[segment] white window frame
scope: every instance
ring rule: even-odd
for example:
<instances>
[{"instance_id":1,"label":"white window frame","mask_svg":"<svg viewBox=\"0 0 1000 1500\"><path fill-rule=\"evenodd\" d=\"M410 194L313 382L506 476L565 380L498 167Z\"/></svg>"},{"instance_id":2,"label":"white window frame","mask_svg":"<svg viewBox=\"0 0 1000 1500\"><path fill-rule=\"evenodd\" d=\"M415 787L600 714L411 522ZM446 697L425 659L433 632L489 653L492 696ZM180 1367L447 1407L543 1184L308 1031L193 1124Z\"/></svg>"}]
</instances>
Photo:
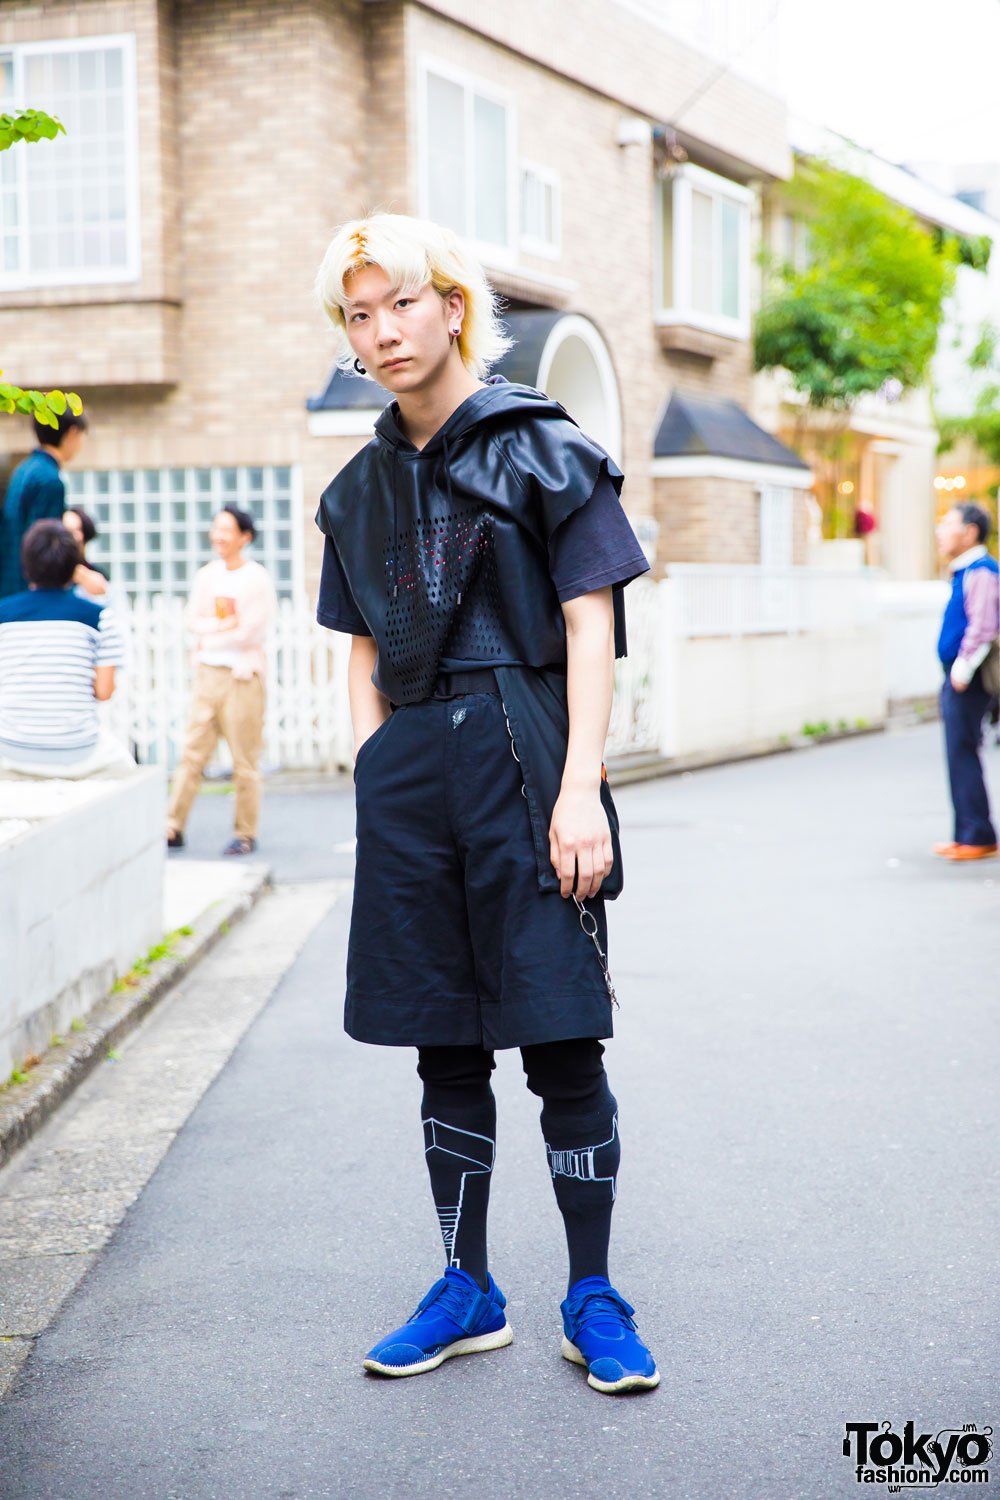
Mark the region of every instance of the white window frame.
<instances>
[{"instance_id":1,"label":"white window frame","mask_svg":"<svg viewBox=\"0 0 1000 1500\"><path fill-rule=\"evenodd\" d=\"M551 241L538 238L526 232L520 223L519 246L526 254L551 259L560 259L562 244L561 182L559 173L531 161L523 160L519 163L518 180L518 216L520 221L521 199L524 175L529 173L552 191L552 211L553 237Z\"/></svg>"},{"instance_id":2,"label":"white window frame","mask_svg":"<svg viewBox=\"0 0 1000 1500\"><path fill-rule=\"evenodd\" d=\"M735 338L748 338L750 333L750 247L752 190L698 166L683 164L668 178L657 182L654 203L656 288L656 324L692 326ZM715 198L726 198L740 207L738 237L738 316L710 314L692 307L692 193L695 188ZM673 284L669 306L663 279L662 193L672 193L672 250ZM718 269L721 265L719 215L713 215L713 253Z\"/></svg>"},{"instance_id":3,"label":"white window frame","mask_svg":"<svg viewBox=\"0 0 1000 1500\"><path fill-rule=\"evenodd\" d=\"M429 217L428 163L430 147L427 108L427 77L432 74L463 89L463 126L467 144L474 139L473 100L477 95L503 108L506 116L506 156L507 168L506 197L508 241L504 244L481 240L474 231L475 182L472 150L466 150L465 181L466 224L461 236L477 254L489 258L492 264L510 266L516 264L516 248L518 243L520 178L517 151L515 102L511 93L476 75L441 62L431 55L420 55L417 60L417 149L418 195L421 215Z\"/></svg>"},{"instance_id":4,"label":"white window frame","mask_svg":"<svg viewBox=\"0 0 1000 1500\"><path fill-rule=\"evenodd\" d=\"M20 108L46 109L50 101L24 98L23 61L28 56L69 51L77 52L121 47L123 56L123 82L126 204L126 261L122 267L85 268L39 272L24 271L8 272L0 268L0 289L11 290L41 287L120 284L139 280L141 276L135 35L130 32L0 45L0 55L11 55L14 63L14 96ZM48 143L26 145L22 143L10 149L17 159L17 179L19 230L26 240L29 227L27 180L31 152L45 150ZM70 138L58 136L57 142Z\"/></svg>"}]
</instances>

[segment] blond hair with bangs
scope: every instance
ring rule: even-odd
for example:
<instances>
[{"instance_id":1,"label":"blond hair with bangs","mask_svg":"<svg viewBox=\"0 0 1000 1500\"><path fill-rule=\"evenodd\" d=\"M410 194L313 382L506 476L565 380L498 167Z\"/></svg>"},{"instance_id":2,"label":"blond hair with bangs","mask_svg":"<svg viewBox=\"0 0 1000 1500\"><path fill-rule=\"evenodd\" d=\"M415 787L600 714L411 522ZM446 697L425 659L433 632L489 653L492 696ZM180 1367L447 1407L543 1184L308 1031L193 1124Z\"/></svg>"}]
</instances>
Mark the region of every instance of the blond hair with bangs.
<instances>
[{"instance_id":1,"label":"blond hair with bangs","mask_svg":"<svg viewBox=\"0 0 1000 1500\"><path fill-rule=\"evenodd\" d=\"M397 293L416 293L429 283L442 298L457 289L464 295L465 309L458 341L459 352L466 369L481 379L514 342L501 329L496 297L479 262L466 251L457 234L432 222L404 215L377 213L342 224L335 232L318 271L314 290L341 339L336 363L345 370L352 371L354 356L347 337L346 308L350 296L346 285L352 273L368 265L382 269Z\"/></svg>"}]
</instances>

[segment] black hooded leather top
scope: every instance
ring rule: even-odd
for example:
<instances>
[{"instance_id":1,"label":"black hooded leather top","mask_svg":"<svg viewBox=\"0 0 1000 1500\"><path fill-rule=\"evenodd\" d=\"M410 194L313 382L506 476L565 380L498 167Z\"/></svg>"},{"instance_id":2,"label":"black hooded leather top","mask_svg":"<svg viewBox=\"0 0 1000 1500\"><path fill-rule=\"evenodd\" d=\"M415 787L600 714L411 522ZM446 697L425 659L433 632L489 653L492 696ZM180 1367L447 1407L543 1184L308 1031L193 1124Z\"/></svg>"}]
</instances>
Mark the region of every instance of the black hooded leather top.
<instances>
[{"instance_id":1,"label":"black hooded leather top","mask_svg":"<svg viewBox=\"0 0 1000 1500\"><path fill-rule=\"evenodd\" d=\"M334 544L355 601L376 642L377 658L371 682L397 706L430 696L443 658L493 663L512 738L516 743L534 843L539 890L558 893L559 883L551 863L548 832L564 769L569 733L565 620L549 568L548 541L560 524L590 499L603 472L620 496L624 475L601 446L583 434L561 405L535 389L494 376L458 407L421 451L400 430L396 403L391 403L376 422L375 436L341 471L322 494L315 522ZM611 900L624 888L619 823L608 780L604 776L599 787L612 838L614 863L600 890ZM626 654L623 584L613 585L616 658Z\"/></svg>"},{"instance_id":2,"label":"black hooded leather top","mask_svg":"<svg viewBox=\"0 0 1000 1500\"><path fill-rule=\"evenodd\" d=\"M401 432L396 402L390 403L376 422L374 438L348 463L322 494L316 522L334 542L353 595L378 647L373 684L395 704L418 701L430 694L443 657L566 669L565 622L548 567L548 539L564 519L588 501L603 470L619 495L624 475L607 453L577 427L561 405L536 390L495 376L462 403L420 451ZM626 654L621 589L615 589L615 656Z\"/></svg>"}]
</instances>

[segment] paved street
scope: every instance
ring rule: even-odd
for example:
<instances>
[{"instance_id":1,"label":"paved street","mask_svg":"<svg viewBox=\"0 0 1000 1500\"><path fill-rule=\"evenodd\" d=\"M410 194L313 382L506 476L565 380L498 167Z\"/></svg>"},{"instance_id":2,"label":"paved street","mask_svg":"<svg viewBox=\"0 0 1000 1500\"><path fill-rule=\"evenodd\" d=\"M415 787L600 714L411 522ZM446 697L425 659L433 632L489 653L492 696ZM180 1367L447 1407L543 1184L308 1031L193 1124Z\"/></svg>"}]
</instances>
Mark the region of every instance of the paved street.
<instances>
[{"instance_id":1,"label":"paved street","mask_svg":"<svg viewBox=\"0 0 1000 1500\"><path fill-rule=\"evenodd\" d=\"M508 1350L451 1362L426 1377L388 1383L364 1376L359 1359L372 1341L408 1315L442 1266L437 1225L425 1179L413 1052L352 1044L340 1027L349 895L334 902L55 1324L42 1337L0 1415L1 1500L440 1500L651 1496L668 1500L832 1500L859 1492L842 1447L845 1421L889 1422L930 1432L1000 1419L997 1042L1000 1031L1000 862L953 868L929 857L929 844L950 834L937 725L621 788L626 894L609 908L611 968L623 1006L606 1060L621 1114L623 1149L611 1276L632 1302L664 1375L658 1391L637 1398L604 1399L558 1354L565 1251L532 1097L525 1092L517 1052L498 1055L499 1140L490 1249L516 1338ZM261 853L289 883L350 875L351 855L330 850L354 832L347 786L334 794L285 793L268 801ZM191 854L202 857L225 841L232 801L203 797L192 821ZM989 752L995 806L1000 802L1000 749ZM1000 1495L997 1466L978 1494ZM235 951L257 914L225 940Z\"/></svg>"}]
</instances>

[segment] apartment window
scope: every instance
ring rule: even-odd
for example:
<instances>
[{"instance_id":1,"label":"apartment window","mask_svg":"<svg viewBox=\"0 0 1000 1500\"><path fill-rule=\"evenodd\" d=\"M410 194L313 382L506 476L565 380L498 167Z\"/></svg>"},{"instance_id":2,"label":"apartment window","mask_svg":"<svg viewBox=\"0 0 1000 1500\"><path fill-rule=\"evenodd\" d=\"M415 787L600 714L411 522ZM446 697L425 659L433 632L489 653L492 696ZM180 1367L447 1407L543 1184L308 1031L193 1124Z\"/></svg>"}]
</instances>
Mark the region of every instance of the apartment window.
<instances>
[{"instance_id":1,"label":"apartment window","mask_svg":"<svg viewBox=\"0 0 1000 1500\"><path fill-rule=\"evenodd\" d=\"M68 132L53 140L18 146L0 155L0 285L11 287L132 280L138 276L134 39L129 35L29 44L0 49L0 108L7 113L23 107L41 108L60 119Z\"/></svg>"},{"instance_id":2,"label":"apartment window","mask_svg":"<svg viewBox=\"0 0 1000 1500\"><path fill-rule=\"evenodd\" d=\"M421 73L423 134L421 150L422 194L426 216L485 246L507 248L512 244L515 208L512 202L513 164L513 110L503 96L468 78L441 69L425 64Z\"/></svg>"},{"instance_id":3,"label":"apartment window","mask_svg":"<svg viewBox=\"0 0 1000 1500\"><path fill-rule=\"evenodd\" d=\"M762 567L778 569L791 566L793 561L793 518L794 490L785 486L763 486L760 491L759 499L760 511L760 563Z\"/></svg>"},{"instance_id":4,"label":"apartment window","mask_svg":"<svg viewBox=\"0 0 1000 1500\"><path fill-rule=\"evenodd\" d=\"M258 533L247 554L268 568L280 597L290 597L301 589L301 506L298 502L299 471L289 466L65 471L69 503L81 505L95 520L99 535L88 547L87 556L108 569L112 583L134 600L159 594L187 596L195 571L214 557L208 535L212 518L226 503L234 503L252 514Z\"/></svg>"},{"instance_id":5,"label":"apartment window","mask_svg":"<svg viewBox=\"0 0 1000 1500\"><path fill-rule=\"evenodd\" d=\"M659 269L659 321L691 323L732 336L746 337L749 330L749 210L752 192L722 177L693 166L684 166L658 185Z\"/></svg>"},{"instance_id":6,"label":"apartment window","mask_svg":"<svg viewBox=\"0 0 1000 1500\"><path fill-rule=\"evenodd\" d=\"M558 255L560 238L559 207L559 180L555 173L529 163L521 163L520 219L520 241L522 249L531 254L550 256Z\"/></svg>"},{"instance_id":7,"label":"apartment window","mask_svg":"<svg viewBox=\"0 0 1000 1500\"><path fill-rule=\"evenodd\" d=\"M784 213L781 217L780 254L783 263L791 266L794 271L800 273L807 269L811 259L808 225L801 219L790 213Z\"/></svg>"}]
</instances>

